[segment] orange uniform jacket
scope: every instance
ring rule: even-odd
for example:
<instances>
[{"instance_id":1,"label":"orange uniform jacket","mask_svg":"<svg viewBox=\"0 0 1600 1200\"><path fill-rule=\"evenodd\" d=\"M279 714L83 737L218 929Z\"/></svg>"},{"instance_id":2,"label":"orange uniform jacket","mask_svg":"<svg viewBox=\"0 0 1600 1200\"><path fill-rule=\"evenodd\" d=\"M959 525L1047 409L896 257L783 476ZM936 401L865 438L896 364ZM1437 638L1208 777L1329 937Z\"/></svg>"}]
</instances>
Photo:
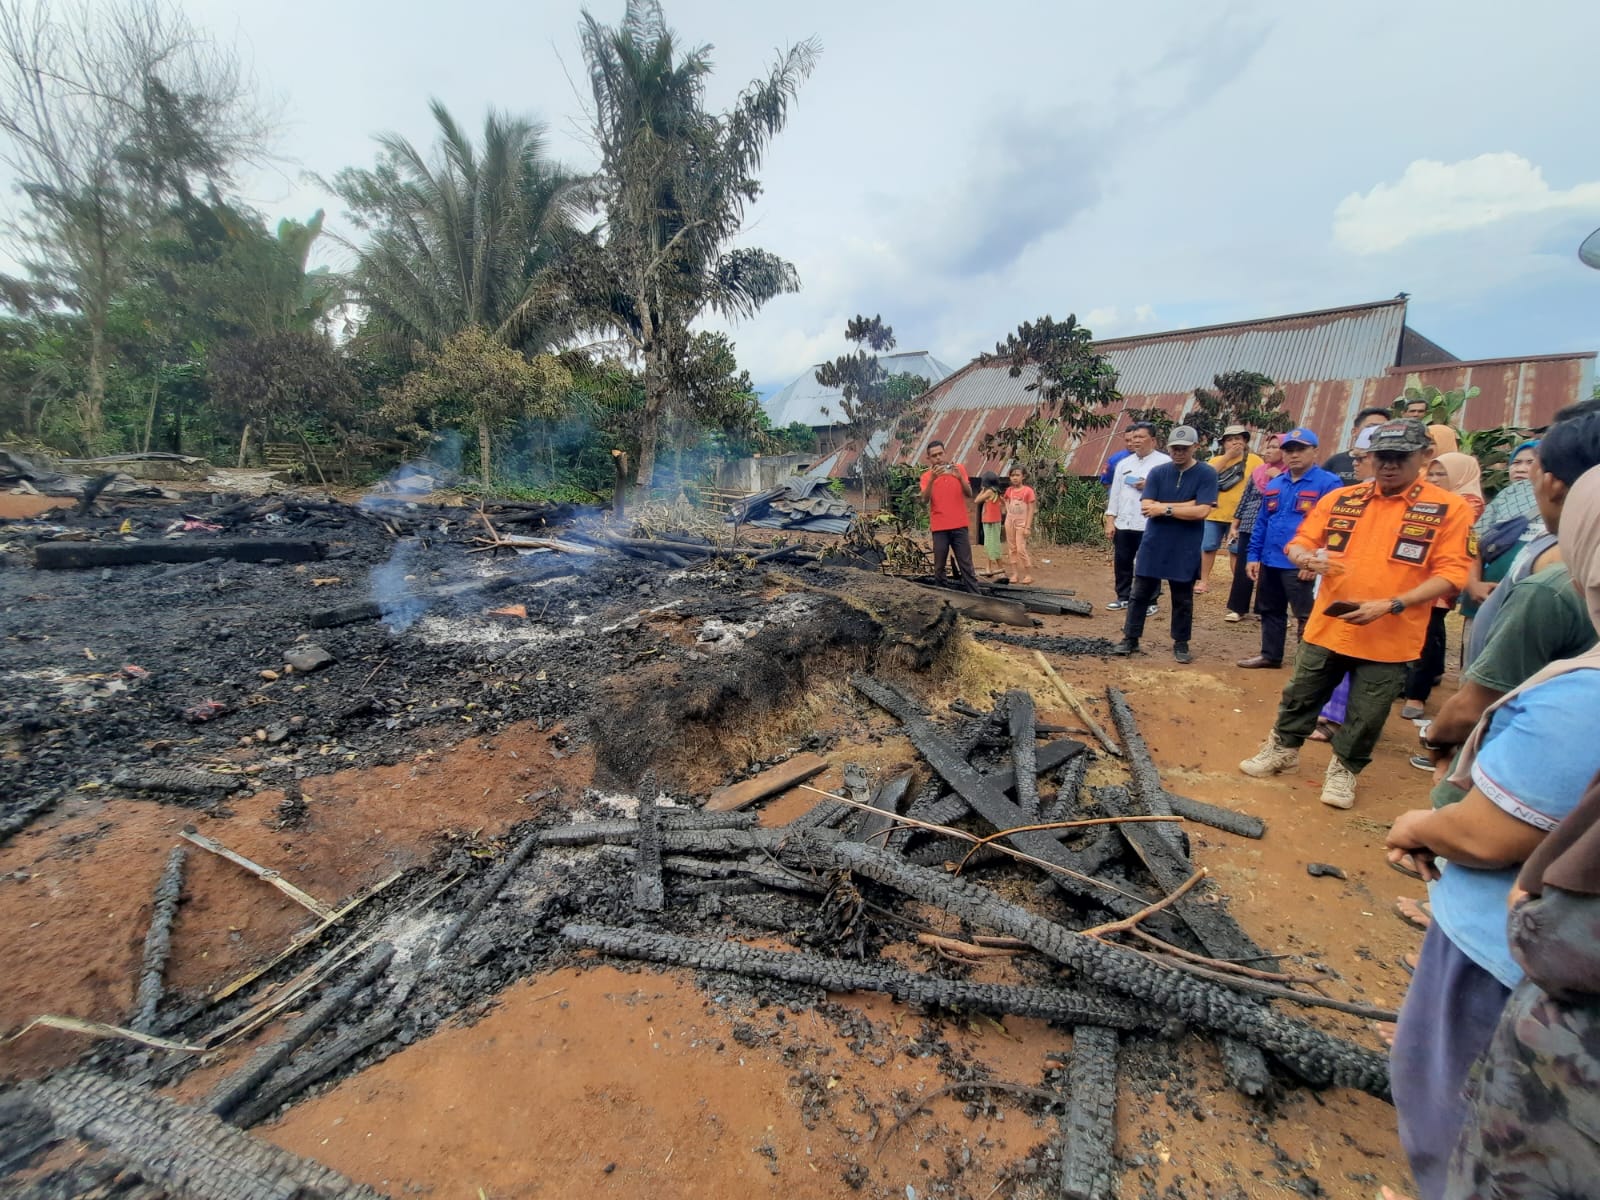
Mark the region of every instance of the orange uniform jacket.
<instances>
[{"instance_id":1,"label":"orange uniform jacket","mask_svg":"<svg viewBox=\"0 0 1600 1200\"><path fill-rule=\"evenodd\" d=\"M1338 654L1374 662L1409 662L1421 654L1432 604L1418 604L1362 627L1325 615L1327 606L1338 599L1359 602L1398 597L1436 576L1448 579L1457 591L1466 585L1470 568L1469 538L1475 515L1464 498L1419 479L1411 488L1395 496L1383 496L1374 483L1367 482L1326 494L1306 518L1288 548L1313 553L1325 547L1331 558L1344 562L1344 573L1323 575L1312 616L1305 629L1304 640Z\"/></svg>"}]
</instances>

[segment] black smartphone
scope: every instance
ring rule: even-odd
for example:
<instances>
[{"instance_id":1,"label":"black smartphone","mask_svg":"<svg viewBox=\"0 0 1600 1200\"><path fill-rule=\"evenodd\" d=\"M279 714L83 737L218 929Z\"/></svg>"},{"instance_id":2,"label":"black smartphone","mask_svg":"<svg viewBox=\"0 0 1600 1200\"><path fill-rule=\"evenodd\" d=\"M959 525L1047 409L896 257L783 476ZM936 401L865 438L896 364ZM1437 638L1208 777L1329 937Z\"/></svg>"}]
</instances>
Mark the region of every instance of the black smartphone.
<instances>
[{"instance_id":1,"label":"black smartphone","mask_svg":"<svg viewBox=\"0 0 1600 1200\"><path fill-rule=\"evenodd\" d=\"M1341 600L1329 604L1325 611L1326 615L1332 617L1341 617L1358 610L1361 606L1353 601Z\"/></svg>"}]
</instances>

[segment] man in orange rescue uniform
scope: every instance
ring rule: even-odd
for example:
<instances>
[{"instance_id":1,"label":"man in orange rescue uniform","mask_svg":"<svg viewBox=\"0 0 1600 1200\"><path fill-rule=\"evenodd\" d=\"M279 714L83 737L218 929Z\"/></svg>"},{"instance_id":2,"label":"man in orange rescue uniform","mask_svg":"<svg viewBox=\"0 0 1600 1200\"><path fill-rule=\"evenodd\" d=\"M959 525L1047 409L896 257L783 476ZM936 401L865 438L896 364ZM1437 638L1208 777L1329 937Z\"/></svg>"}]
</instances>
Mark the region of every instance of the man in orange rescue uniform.
<instances>
[{"instance_id":1,"label":"man in orange rescue uniform","mask_svg":"<svg viewBox=\"0 0 1600 1200\"><path fill-rule=\"evenodd\" d=\"M1320 800L1336 808L1349 809L1355 802L1355 778L1369 762L1393 703L1402 689L1406 665L1421 653L1433 600L1463 588L1471 563L1467 544L1474 517L1464 500L1423 478L1430 438L1421 421L1399 418L1376 428L1370 446L1377 473L1371 481L1327 493L1307 517L1285 550L1292 564L1323 576L1313 612L1305 628L1293 675L1283 691L1276 724L1258 754L1240 764L1242 772L1260 779L1298 768L1300 746L1314 729L1320 710L1348 671L1352 678L1347 718L1334 739Z\"/></svg>"}]
</instances>

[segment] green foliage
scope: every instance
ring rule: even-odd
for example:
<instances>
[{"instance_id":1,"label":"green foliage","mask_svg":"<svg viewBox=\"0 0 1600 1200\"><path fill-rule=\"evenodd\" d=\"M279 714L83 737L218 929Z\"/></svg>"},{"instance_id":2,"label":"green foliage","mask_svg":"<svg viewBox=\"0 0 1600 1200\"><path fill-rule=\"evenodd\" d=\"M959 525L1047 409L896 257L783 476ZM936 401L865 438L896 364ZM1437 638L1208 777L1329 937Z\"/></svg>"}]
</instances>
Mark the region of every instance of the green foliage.
<instances>
[{"instance_id":1,"label":"green foliage","mask_svg":"<svg viewBox=\"0 0 1600 1200\"><path fill-rule=\"evenodd\" d=\"M704 89L711 72L710 47L683 48L655 0L628 0L621 24L609 28L584 11L580 32L593 98L591 135L601 158L596 190L604 216L604 236L582 244L571 273L591 319L615 330L642 356L645 374L645 398L640 417L637 482L648 487L653 479L658 427L670 399L684 390L683 373L690 355L690 325L707 310L733 317L750 316L774 296L799 288L794 267L768 251L730 245L742 229L746 208L760 193L757 172L768 144L786 123L788 107L815 62L818 47L808 41L787 51L764 79L753 81L726 112L714 113L704 107Z\"/></svg>"},{"instance_id":2,"label":"green foliage","mask_svg":"<svg viewBox=\"0 0 1600 1200\"><path fill-rule=\"evenodd\" d=\"M875 352L893 348L896 343L892 328L877 315L871 318L858 315L847 321L846 338L863 348L819 366L814 375L820 385L841 390L840 411L846 442L859 449L858 466L865 495L882 494L887 507L889 472L884 453L890 443L907 439L923 422L927 409L915 401L929 388L927 379L906 372L890 376L882 367Z\"/></svg>"},{"instance_id":3,"label":"green foliage","mask_svg":"<svg viewBox=\"0 0 1600 1200\"><path fill-rule=\"evenodd\" d=\"M1482 476L1481 482L1486 495L1491 497L1507 484L1509 461L1512 449L1523 440L1524 433L1515 427L1506 426L1462 432L1459 437L1461 451L1478 459Z\"/></svg>"},{"instance_id":4,"label":"green foliage","mask_svg":"<svg viewBox=\"0 0 1600 1200\"><path fill-rule=\"evenodd\" d=\"M1408 382L1401 397L1394 402L1393 411L1396 416L1403 415L1406 406L1417 401L1425 401L1428 407L1426 420L1430 424L1440 424L1459 427L1461 414L1467 402L1481 393L1481 389L1475 386L1464 389L1441 390L1433 385L1422 386Z\"/></svg>"},{"instance_id":5,"label":"green foliage","mask_svg":"<svg viewBox=\"0 0 1600 1200\"><path fill-rule=\"evenodd\" d=\"M1107 501L1107 489L1095 479L1069 475L1062 469L1034 483L1039 505L1036 521L1048 541L1064 545L1073 544L1104 545L1103 518Z\"/></svg>"},{"instance_id":6,"label":"green foliage","mask_svg":"<svg viewBox=\"0 0 1600 1200\"><path fill-rule=\"evenodd\" d=\"M1105 410L1121 398L1116 386L1116 373L1106 358L1093 350L1093 332L1078 323L1074 314L1061 324L1046 315L1033 322L1024 322L997 346L995 355L983 355L983 363L1008 362L1010 377L1017 378L1030 370L1037 373L1025 390L1038 393L1040 412L1068 436L1076 437L1087 430L1111 424L1115 415Z\"/></svg>"},{"instance_id":7,"label":"green foliage","mask_svg":"<svg viewBox=\"0 0 1600 1200\"><path fill-rule=\"evenodd\" d=\"M1198 388L1194 390L1194 403L1180 420L1196 430L1202 447L1220 443L1223 430L1233 424L1241 424L1253 430L1280 433L1293 428L1293 418L1284 408L1285 395L1270 376L1254 371L1233 371L1214 376L1214 389ZM1152 423L1163 438L1177 422L1161 408L1129 411L1130 418Z\"/></svg>"}]
</instances>

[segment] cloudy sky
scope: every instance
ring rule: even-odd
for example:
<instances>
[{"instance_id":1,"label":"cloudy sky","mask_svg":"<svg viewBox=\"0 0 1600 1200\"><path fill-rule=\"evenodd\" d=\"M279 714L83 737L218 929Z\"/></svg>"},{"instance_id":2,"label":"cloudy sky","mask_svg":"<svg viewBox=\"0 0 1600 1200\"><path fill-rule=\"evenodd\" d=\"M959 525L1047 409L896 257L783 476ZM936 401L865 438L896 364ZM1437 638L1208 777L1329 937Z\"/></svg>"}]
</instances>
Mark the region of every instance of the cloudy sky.
<instances>
[{"instance_id":1,"label":"cloudy sky","mask_svg":"<svg viewBox=\"0 0 1600 1200\"><path fill-rule=\"evenodd\" d=\"M1600 72L1584 54L1600 42L1600 5L1587 0L1286 5L1271 3L1015 3L960 0L816 0L793 6L730 0L666 0L667 18L687 42L715 44L711 103L723 106L785 46L815 36L824 51L764 169L765 196L751 211L746 240L790 258L805 286L732 329L741 361L765 391L843 349L843 323L855 312L882 313L906 349L927 349L957 366L1028 318L1073 313L1103 337L1326 307L1411 293L1411 324L1464 359L1600 348L1600 274L1577 263L1575 246L1600 220ZM372 162L375 132L429 138L427 99L438 96L470 127L490 105L546 120L554 153L578 167L594 162L583 128L577 5L539 0L180 1L219 37L238 41L287 118L280 150L294 165L250 180L250 197L271 215L304 215L323 205L338 228L338 205L301 174ZM595 16L614 23L622 0L595 0Z\"/></svg>"}]
</instances>

